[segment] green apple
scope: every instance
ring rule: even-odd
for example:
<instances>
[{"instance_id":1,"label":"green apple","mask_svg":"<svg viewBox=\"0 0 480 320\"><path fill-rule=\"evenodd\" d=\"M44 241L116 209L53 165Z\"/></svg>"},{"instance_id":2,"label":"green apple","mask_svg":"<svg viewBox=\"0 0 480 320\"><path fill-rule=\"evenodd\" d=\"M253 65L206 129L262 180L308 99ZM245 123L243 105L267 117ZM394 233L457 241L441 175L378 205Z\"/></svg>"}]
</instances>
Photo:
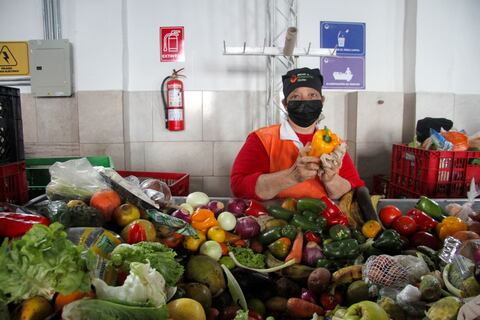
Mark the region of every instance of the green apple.
<instances>
[{"instance_id":1,"label":"green apple","mask_svg":"<svg viewBox=\"0 0 480 320\"><path fill-rule=\"evenodd\" d=\"M352 305L348 308L346 313L343 319L346 320L389 320L388 314L377 304L371 301L365 300Z\"/></svg>"}]
</instances>

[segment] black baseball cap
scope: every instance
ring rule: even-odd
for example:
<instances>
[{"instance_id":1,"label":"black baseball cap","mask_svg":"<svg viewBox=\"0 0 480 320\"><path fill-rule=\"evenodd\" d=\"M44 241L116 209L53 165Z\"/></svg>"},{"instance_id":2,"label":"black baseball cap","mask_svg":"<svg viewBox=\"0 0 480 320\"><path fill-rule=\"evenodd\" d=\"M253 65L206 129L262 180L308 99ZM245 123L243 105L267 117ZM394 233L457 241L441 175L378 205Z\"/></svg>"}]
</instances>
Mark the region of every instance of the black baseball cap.
<instances>
[{"instance_id":1,"label":"black baseball cap","mask_svg":"<svg viewBox=\"0 0 480 320\"><path fill-rule=\"evenodd\" d=\"M318 68L313 69L307 68L301 68L288 71L285 75L282 76L283 90L284 96L286 100L287 96L298 87L309 87L315 89L321 93L321 89L323 84L323 77L320 72Z\"/></svg>"}]
</instances>

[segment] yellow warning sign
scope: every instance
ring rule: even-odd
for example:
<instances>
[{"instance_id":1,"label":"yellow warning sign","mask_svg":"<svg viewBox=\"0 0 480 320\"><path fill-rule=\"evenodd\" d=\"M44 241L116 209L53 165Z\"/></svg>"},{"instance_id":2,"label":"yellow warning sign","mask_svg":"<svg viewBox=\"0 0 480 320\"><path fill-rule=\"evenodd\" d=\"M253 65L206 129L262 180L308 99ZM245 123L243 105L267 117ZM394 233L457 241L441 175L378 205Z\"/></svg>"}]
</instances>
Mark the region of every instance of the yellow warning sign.
<instances>
[{"instance_id":1,"label":"yellow warning sign","mask_svg":"<svg viewBox=\"0 0 480 320\"><path fill-rule=\"evenodd\" d=\"M0 76L28 75L29 73L28 44L28 42L0 42Z\"/></svg>"}]
</instances>

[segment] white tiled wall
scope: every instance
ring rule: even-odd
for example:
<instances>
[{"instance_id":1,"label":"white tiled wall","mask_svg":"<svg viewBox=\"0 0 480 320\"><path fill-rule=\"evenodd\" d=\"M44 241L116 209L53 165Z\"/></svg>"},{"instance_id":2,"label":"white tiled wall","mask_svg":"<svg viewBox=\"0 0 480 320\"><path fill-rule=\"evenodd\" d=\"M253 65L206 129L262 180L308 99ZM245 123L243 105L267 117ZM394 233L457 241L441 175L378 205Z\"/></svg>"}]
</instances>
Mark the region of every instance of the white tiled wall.
<instances>
[{"instance_id":1,"label":"white tiled wall","mask_svg":"<svg viewBox=\"0 0 480 320\"><path fill-rule=\"evenodd\" d=\"M453 116L454 127L459 130L464 129L470 136L480 131L480 95L455 95L455 101L454 118Z\"/></svg>"},{"instance_id":2,"label":"white tiled wall","mask_svg":"<svg viewBox=\"0 0 480 320\"><path fill-rule=\"evenodd\" d=\"M80 132L80 143L124 143L123 116L123 91L81 91L77 93L78 99L78 120Z\"/></svg>"},{"instance_id":3,"label":"white tiled wall","mask_svg":"<svg viewBox=\"0 0 480 320\"><path fill-rule=\"evenodd\" d=\"M27 157L48 157L90 155L111 155L117 169L165 172L186 172L190 174L190 191L204 191L213 196L230 196L229 177L231 166L247 135L252 131L265 124L265 92L255 91L250 92L238 91L219 92L213 91L185 91L185 131L171 132L164 128L164 114L159 91L124 92L120 91L82 91L69 98L34 98L29 94L22 94L22 111L25 145ZM393 143L408 142L413 136L416 120L427 116L451 118L459 129L465 129L471 134L480 130L480 96L443 93L337 92L327 91L323 112L326 118L322 121L347 141L349 153L356 164L362 177L369 183L375 174L388 174L390 170L390 154Z\"/></svg>"},{"instance_id":4,"label":"white tiled wall","mask_svg":"<svg viewBox=\"0 0 480 320\"><path fill-rule=\"evenodd\" d=\"M79 125L78 110L75 96L67 98L40 98L36 99L37 121L37 135L39 143L79 143Z\"/></svg>"},{"instance_id":5,"label":"white tiled wall","mask_svg":"<svg viewBox=\"0 0 480 320\"><path fill-rule=\"evenodd\" d=\"M455 95L452 93L432 93L421 92L416 94L416 111L415 116L416 120L418 120L426 117L441 118L453 119L454 115L455 102Z\"/></svg>"}]
</instances>

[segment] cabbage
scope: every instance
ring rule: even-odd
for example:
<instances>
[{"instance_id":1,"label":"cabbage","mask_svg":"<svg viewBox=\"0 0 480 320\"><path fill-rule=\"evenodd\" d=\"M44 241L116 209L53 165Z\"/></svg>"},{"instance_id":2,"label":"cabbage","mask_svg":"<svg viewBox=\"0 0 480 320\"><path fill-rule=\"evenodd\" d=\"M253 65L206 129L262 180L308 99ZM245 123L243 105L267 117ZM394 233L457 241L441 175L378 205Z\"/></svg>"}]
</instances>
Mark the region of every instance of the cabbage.
<instances>
[{"instance_id":1,"label":"cabbage","mask_svg":"<svg viewBox=\"0 0 480 320\"><path fill-rule=\"evenodd\" d=\"M96 278L92 281L98 298L123 303L143 305L150 305L156 307L160 307L166 303L165 280L159 272L151 268L149 263L145 264L133 262L130 267L130 273L122 286L115 287L113 286L108 286L103 280Z\"/></svg>"},{"instance_id":2,"label":"cabbage","mask_svg":"<svg viewBox=\"0 0 480 320\"><path fill-rule=\"evenodd\" d=\"M132 262L136 262L145 263L150 262L151 267L159 272L165 280L167 286L172 287L176 284L183 274L184 270L183 266L175 260L176 252L160 243L154 242L141 242L132 245L128 244L120 244L111 252L111 261L112 265L126 272L130 271L130 266Z\"/></svg>"}]
</instances>

